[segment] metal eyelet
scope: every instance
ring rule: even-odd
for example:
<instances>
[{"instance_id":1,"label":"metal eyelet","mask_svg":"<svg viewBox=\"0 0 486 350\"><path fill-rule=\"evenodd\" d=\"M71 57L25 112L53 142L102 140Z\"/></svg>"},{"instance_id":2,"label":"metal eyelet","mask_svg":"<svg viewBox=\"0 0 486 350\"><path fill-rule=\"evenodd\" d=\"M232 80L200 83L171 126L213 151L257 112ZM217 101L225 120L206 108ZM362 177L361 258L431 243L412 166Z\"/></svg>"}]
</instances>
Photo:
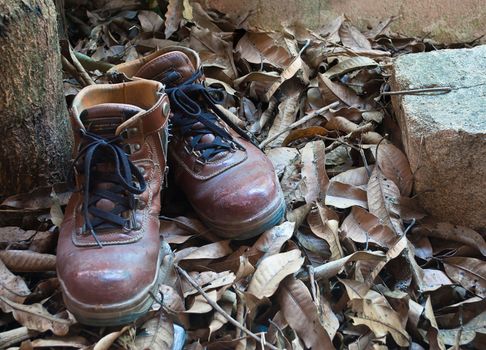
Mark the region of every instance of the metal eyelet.
<instances>
[{"instance_id":1,"label":"metal eyelet","mask_svg":"<svg viewBox=\"0 0 486 350\"><path fill-rule=\"evenodd\" d=\"M145 175L146 172L144 167L140 166L137 166L137 168L142 175Z\"/></svg>"},{"instance_id":2,"label":"metal eyelet","mask_svg":"<svg viewBox=\"0 0 486 350\"><path fill-rule=\"evenodd\" d=\"M170 111L170 107L168 102L163 102L162 107L162 111L164 115L165 116L167 117L169 115Z\"/></svg>"},{"instance_id":3,"label":"metal eyelet","mask_svg":"<svg viewBox=\"0 0 486 350\"><path fill-rule=\"evenodd\" d=\"M141 145L137 143L138 144L134 144L134 149L137 151L141 149Z\"/></svg>"}]
</instances>

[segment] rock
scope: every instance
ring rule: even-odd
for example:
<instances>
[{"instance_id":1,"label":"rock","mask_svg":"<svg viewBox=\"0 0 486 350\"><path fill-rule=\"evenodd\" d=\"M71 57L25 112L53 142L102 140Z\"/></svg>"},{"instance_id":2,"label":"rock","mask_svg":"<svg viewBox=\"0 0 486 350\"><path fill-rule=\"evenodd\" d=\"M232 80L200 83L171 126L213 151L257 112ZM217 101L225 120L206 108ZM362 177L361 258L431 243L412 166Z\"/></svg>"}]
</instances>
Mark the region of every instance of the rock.
<instances>
[{"instance_id":1,"label":"rock","mask_svg":"<svg viewBox=\"0 0 486 350\"><path fill-rule=\"evenodd\" d=\"M405 150L409 158L410 164L415 176L414 190L426 210L443 220L481 230L486 230L486 46L479 46L472 49L443 50L426 53L403 55L396 59L391 84L393 90L448 86L452 88L451 92L444 94L400 95L392 96L392 102L400 127Z\"/></svg>"},{"instance_id":2,"label":"rock","mask_svg":"<svg viewBox=\"0 0 486 350\"><path fill-rule=\"evenodd\" d=\"M378 0L349 0L345 1L329 0L309 0L303 1L287 0L271 1L249 0L230 1L226 0L191 0L195 2L199 2L207 8L212 8L234 16L244 17L249 11L253 11L249 19L250 24L265 29L279 29L286 24L293 22L301 22L307 27L314 29L327 24L343 13L362 30L376 26L380 21L388 19L392 16L396 17L391 26L392 30L405 35L431 38L443 43L468 42L483 36L482 42L486 42L484 35L484 24L486 20L486 7L477 0L462 0L459 7L456 1L432 0L389 0L385 2Z\"/></svg>"}]
</instances>

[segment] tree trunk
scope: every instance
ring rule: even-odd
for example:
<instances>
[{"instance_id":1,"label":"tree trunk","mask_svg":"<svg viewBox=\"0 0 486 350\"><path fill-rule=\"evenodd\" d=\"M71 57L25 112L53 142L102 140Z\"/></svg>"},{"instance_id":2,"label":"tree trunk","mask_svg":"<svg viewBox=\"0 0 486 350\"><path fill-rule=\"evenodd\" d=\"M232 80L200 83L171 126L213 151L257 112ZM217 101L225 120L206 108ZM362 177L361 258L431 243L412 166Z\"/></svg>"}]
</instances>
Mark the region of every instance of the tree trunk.
<instances>
[{"instance_id":1,"label":"tree trunk","mask_svg":"<svg viewBox=\"0 0 486 350\"><path fill-rule=\"evenodd\" d=\"M53 0L0 0L0 157L0 196L28 191L39 186L44 186L65 180L71 153L71 135L62 86L62 78L55 8Z\"/></svg>"}]
</instances>

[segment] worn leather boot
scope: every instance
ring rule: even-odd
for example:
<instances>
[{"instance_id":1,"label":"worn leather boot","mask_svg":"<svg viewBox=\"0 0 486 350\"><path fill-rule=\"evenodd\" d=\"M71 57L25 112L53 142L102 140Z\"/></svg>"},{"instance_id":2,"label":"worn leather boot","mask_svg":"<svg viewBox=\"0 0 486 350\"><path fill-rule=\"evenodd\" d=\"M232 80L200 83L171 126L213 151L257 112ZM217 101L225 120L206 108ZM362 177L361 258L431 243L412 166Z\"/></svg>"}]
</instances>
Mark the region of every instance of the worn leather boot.
<instances>
[{"instance_id":1,"label":"worn leather boot","mask_svg":"<svg viewBox=\"0 0 486 350\"><path fill-rule=\"evenodd\" d=\"M80 323L98 326L107 326L129 323L148 311L157 292L159 282L165 275L164 256L159 235L160 192L166 168L167 122L169 111L169 101L162 84L154 81L140 80L141 81L120 84L91 86L81 90L74 100L71 112L71 119L75 141L75 162L74 167L76 188L69 201L61 227L57 250L57 272L66 305Z\"/></svg>"},{"instance_id":2,"label":"worn leather boot","mask_svg":"<svg viewBox=\"0 0 486 350\"><path fill-rule=\"evenodd\" d=\"M181 47L168 47L138 60L113 67L110 73L116 79L127 79L138 78L158 80L166 85L172 109L171 121L173 138L169 147L171 169L175 174L175 179L202 220L211 228L222 237L236 239L246 239L257 235L279 223L284 215L285 207L283 195L271 163L263 153L249 141L245 133L230 122L216 106L221 92L204 86L199 57L195 51Z\"/></svg>"}]
</instances>

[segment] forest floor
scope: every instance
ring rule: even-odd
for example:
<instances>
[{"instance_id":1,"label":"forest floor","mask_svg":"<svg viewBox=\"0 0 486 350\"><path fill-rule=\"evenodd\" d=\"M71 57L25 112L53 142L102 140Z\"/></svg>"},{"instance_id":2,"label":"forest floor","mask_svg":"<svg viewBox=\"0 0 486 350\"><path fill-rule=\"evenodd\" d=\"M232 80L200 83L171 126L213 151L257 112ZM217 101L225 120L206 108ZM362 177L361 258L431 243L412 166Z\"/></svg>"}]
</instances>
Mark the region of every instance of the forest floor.
<instances>
[{"instance_id":1,"label":"forest floor","mask_svg":"<svg viewBox=\"0 0 486 350\"><path fill-rule=\"evenodd\" d=\"M84 85L108 82L104 73L114 64L132 60L169 45L185 45L200 53L208 85L226 90L225 109L271 159L285 195L287 209L286 220L255 239L244 241L221 240L202 224L169 178L169 190L164 199L160 233L175 253L172 279L160 288L160 300L147 315L135 323L119 328L98 328L79 325L64 307L55 271L55 247L63 210L70 193L62 184L7 198L1 205L2 222L13 222L9 227L0 227L0 348L166 349L185 332L186 349L339 349L486 349L486 244L483 235L471 229L436 220L421 209L413 192L413 172L401 147L400 133L390 103L388 80L394 56L446 48L428 39L404 37L388 30L392 18L363 33L343 16L315 31L296 24L277 32L265 32L247 26L245 15L235 18L180 1L169 1L168 9L141 9L124 0L123 7L96 9L89 5L65 9L69 41L63 40L66 97L68 104Z\"/></svg>"}]
</instances>

